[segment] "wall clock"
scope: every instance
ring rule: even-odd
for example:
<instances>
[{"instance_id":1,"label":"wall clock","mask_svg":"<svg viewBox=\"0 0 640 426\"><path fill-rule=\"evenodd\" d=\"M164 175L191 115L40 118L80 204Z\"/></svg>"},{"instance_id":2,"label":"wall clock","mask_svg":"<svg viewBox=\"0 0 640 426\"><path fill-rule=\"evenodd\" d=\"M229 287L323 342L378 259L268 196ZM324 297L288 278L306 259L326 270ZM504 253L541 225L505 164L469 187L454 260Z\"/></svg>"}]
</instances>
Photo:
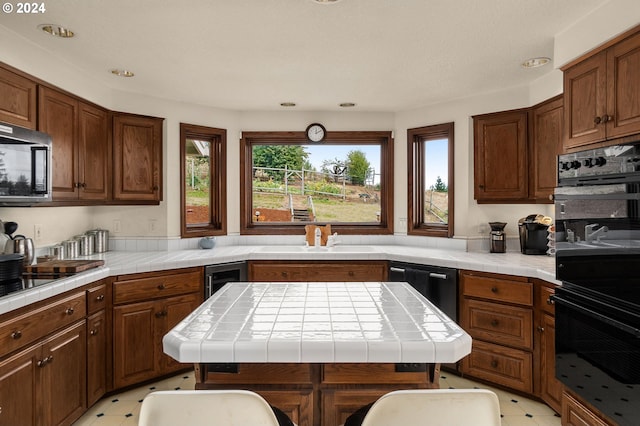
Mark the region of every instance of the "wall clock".
<instances>
[{"instance_id":1,"label":"wall clock","mask_svg":"<svg viewBox=\"0 0 640 426\"><path fill-rule=\"evenodd\" d=\"M306 131L306 135L309 140L313 142L319 142L323 141L326 137L326 131L325 127L321 124L317 123L312 123L307 127Z\"/></svg>"}]
</instances>

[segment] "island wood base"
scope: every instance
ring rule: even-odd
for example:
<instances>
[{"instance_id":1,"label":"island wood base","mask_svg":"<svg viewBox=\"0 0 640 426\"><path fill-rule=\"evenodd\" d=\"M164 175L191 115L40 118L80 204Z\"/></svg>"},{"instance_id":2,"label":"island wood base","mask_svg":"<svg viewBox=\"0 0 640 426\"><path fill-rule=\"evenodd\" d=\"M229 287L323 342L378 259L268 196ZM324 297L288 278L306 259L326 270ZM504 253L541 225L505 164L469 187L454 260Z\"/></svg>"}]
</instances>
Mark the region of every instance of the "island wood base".
<instances>
[{"instance_id":1,"label":"island wood base","mask_svg":"<svg viewBox=\"0 0 640 426\"><path fill-rule=\"evenodd\" d=\"M273 363L207 364L195 364L196 389L249 389L262 395L269 403L285 412L298 426L341 426L348 416L361 407L374 401L384 394L396 389L439 388L440 364L335 363L317 364L293 363Z\"/></svg>"}]
</instances>

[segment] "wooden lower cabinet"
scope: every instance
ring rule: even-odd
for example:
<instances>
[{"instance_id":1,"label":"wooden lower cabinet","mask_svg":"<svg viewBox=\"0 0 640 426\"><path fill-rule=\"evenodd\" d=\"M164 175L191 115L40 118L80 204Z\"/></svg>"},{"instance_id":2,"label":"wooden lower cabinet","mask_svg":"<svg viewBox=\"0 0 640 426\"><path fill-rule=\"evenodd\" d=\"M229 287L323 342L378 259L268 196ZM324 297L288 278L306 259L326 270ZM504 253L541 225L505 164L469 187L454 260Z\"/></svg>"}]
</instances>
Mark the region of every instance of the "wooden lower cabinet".
<instances>
[{"instance_id":1,"label":"wooden lower cabinet","mask_svg":"<svg viewBox=\"0 0 640 426\"><path fill-rule=\"evenodd\" d=\"M271 404L288 414L294 422L300 426L338 426L343 424L347 417L360 408L371 403L384 394L394 390L416 388L437 388L439 384L439 364L427 364L426 371L418 372L396 371L396 364L358 363L299 364L295 363L241 364L197 364L196 369L196 389L249 389L260 394Z\"/></svg>"},{"instance_id":2,"label":"wooden lower cabinet","mask_svg":"<svg viewBox=\"0 0 640 426\"><path fill-rule=\"evenodd\" d=\"M272 282L287 281L386 281L388 277L388 263L384 261L315 261L311 262L299 261L249 261L248 266L248 277L250 281L268 281Z\"/></svg>"},{"instance_id":3,"label":"wooden lower cabinet","mask_svg":"<svg viewBox=\"0 0 640 426\"><path fill-rule=\"evenodd\" d=\"M99 400L107 391L106 383L107 363L107 336L106 313L104 309L92 315L87 320L87 405L90 406Z\"/></svg>"},{"instance_id":4,"label":"wooden lower cabinet","mask_svg":"<svg viewBox=\"0 0 640 426\"><path fill-rule=\"evenodd\" d=\"M161 273L147 273L118 276L113 284L113 388L115 389L135 384L190 367L191 365L181 364L164 354L162 346L162 339L165 334L200 305L203 299L204 288L203 281L204 274L201 268L187 268Z\"/></svg>"},{"instance_id":5,"label":"wooden lower cabinet","mask_svg":"<svg viewBox=\"0 0 640 426\"><path fill-rule=\"evenodd\" d=\"M69 327L39 343L24 350L0 363L0 425L70 425L82 415L87 408L86 395L86 325L83 321Z\"/></svg>"},{"instance_id":6,"label":"wooden lower cabinet","mask_svg":"<svg viewBox=\"0 0 640 426\"><path fill-rule=\"evenodd\" d=\"M114 387L118 388L134 384L170 373L189 366L179 363L164 354L162 347L162 337L181 320L198 307L202 296L191 294L153 301L130 304L114 307L113 315L114 329L113 335L114 365Z\"/></svg>"},{"instance_id":7,"label":"wooden lower cabinet","mask_svg":"<svg viewBox=\"0 0 640 426\"><path fill-rule=\"evenodd\" d=\"M537 293L536 304L538 317L536 321L537 325L538 351L539 361L538 359L540 380L539 389L539 397L557 412L561 412L562 396L564 385L556 378L555 371L555 309L551 297L554 293L554 286L543 282L538 282L536 288Z\"/></svg>"}]
</instances>

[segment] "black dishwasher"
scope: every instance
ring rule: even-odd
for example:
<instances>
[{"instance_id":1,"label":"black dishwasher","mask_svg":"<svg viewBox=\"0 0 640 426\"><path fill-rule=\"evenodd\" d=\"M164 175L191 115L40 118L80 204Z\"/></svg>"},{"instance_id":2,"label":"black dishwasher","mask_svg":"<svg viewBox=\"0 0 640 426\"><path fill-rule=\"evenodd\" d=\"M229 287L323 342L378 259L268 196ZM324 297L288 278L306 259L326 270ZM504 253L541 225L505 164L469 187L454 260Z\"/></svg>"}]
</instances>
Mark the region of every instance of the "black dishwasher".
<instances>
[{"instance_id":1,"label":"black dishwasher","mask_svg":"<svg viewBox=\"0 0 640 426\"><path fill-rule=\"evenodd\" d=\"M205 300L207 299L227 283L230 282L241 282L247 280L247 270L245 262L232 262L205 266Z\"/></svg>"},{"instance_id":2,"label":"black dishwasher","mask_svg":"<svg viewBox=\"0 0 640 426\"><path fill-rule=\"evenodd\" d=\"M457 312L458 298L458 276L457 269L442 267L408 263L398 262L390 262L389 281L396 282L407 282L426 298L444 312L448 317L457 322L458 320Z\"/></svg>"}]
</instances>

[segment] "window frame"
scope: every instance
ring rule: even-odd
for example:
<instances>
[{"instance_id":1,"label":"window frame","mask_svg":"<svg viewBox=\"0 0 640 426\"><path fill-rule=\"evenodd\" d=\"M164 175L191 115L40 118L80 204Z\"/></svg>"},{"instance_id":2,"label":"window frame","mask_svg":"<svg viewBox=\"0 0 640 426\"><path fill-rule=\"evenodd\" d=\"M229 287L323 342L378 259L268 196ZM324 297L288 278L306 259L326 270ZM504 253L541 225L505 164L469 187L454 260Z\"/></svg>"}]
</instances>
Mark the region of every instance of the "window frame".
<instances>
[{"instance_id":1,"label":"window frame","mask_svg":"<svg viewBox=\"0 0 640 426\"><path fill-rule=\"evenodd\" d=\"M312 224L319 225L324 225L328 222L273 222L257 223L253 222L252 213L252 149L254 145L267 145L274 144L309 145L315 143L309 141L303 131L280 132L268 132L253 131L242 133L240 144L240 235L287 235L304 234L306 225ZM379 144L381 149L380 157L381 177L381 193L380 198L381 208L380 221L376 223L363 222L359 223L345 222L330 222L332 231L347 235L370 234L393 234L393 139L391 131L329 131L322 144L350 145Z\"/></svg>"},{"instance_id":2,"label":"window frame","mask_svg":"<svg viewBox=\"0 0 640 426\"><path fill-rule=\"evenodd\" d=\"M407 133L408 151L407 167L408 171L408 235L451 238L454 234L454 128L454 122L440 124L408 129ZM425 188L424 175L425 171L424 156L424 142L444 138L448 139L448 174L447 178L448 194L448 224L424 223L424 198Z\"/></svg>"},{"instance_id":3,"label":"window frame","mask_svg":"<svg viewBox=\"0 0 640 426\"><path fill-rule=\"evenodd\" d=\"M226 158L226 129L221 129L184 123L180 123L180 175L181 211L180 215L181 221L181 238L227 235L227 228L226 181L227 177ZM205 140L210 143L209 169L210 181L210 213L209 222L205 225L188 225L186 221L186 193L185 189L186 173L186 139L196 139Z\"/></svg>"}]
</instances>

